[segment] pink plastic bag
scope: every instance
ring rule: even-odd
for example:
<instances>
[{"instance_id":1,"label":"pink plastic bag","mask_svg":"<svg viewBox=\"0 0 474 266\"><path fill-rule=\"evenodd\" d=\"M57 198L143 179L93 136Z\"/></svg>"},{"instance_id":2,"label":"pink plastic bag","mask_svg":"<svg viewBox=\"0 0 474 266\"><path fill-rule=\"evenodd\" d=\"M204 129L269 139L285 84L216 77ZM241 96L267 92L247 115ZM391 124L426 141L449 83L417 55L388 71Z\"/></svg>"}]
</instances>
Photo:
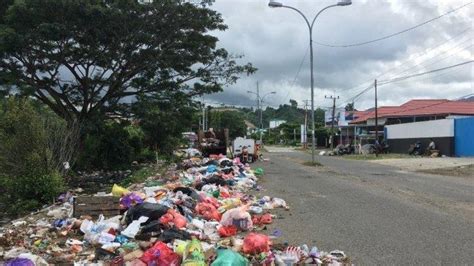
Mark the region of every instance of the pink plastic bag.
<instances>
[{"instance_id":1,"label":"pink plastic bag","mask_svg":"<svg viewBox=\"0 0 474 266\"><path fill-rule=\"evenodd\" d=\"M225 212L223 215L220 223L224 226L233 225L237 226L238 229L243 230L248 230L252 228L253 226L251 215L247 212L247 206L241 206L243 207L239 207L231 209Z\"/></svg>"},{"instance_id":2,"label":"pink plastic bag","mask_svg":"<svg viewBox=\"0 0 474 266\"><path fill-rule=\"evenodd\" d=\"M195 208L195 211L205 219L207 220L211 220L220 221L221 216L220 215L220 214L214 205L213 205L209 203L200 202L202 203L198 203Z\"/></svg>"},{"instance_id":3,"label":"pink plastic bag","mask_svg":"<svg viewBox=\"0 0 474 266\"><path fill-rule=\"evenodd\" d=\"M161 224L168 225L174 224L178 229L182 229L182 228L186 227L187 222L185 217L175 210L173 209L169 209L166 214L161 217L160 220L159 220Z\"/></svg>"},{"instance_id":4,"label":"pink plastic bag","mask_svg":"<svg viewBox=\"0 0 474 266\"><path fill-rule=\"evenodd\" d=\"M263 252L267 252L270 250L271 242L268 236L261 234L254 233L250 233L244 238L243 247L243 252L247 254L258 254Z\"/></svg>"}]
</instances>

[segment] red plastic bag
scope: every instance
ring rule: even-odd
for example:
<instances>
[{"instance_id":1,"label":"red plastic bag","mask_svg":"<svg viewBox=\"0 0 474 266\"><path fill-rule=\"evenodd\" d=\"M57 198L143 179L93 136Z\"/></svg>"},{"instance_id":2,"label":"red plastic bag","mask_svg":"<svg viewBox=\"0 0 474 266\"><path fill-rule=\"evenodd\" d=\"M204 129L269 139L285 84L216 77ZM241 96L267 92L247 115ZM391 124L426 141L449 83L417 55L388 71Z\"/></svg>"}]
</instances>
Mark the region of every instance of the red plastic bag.
<instances>
[{"instance_id":1,"label":"red plastic bag","mask_svg":"<svg viewBox=\"0 0 474 266\"><path fill-rule=\"evenodd\" d=\"M166 214L161 217L160 220L159 220L161 224L169 225L173 224L179 229L186 227L187 222L185 217L175 210L173 209L169 209Z\"/></svg>"},{"instance_id":2,"label":"red plastic bag","mask_svg":"<svg viewBox=\"0 0 474 266\"><path fill-rule=\"evenodd\" d=\"M217 210L215 206L209 203L205 203L201 202L202 203L198 203L195 208L195 211L205 219L208 220L213 220L220 221L221 217L220 213Z\"/></svg>"},{"instance_id":3,"label":"red plastic bag","mask_svg":"<svg viewBox=\"0 0 474 266\"><path fill-rule=\"evenodd\" d=\"M244 238L243 247L243 252L247 254L259 254L263 252L267 252L270 250L271 242L268 236L261 234L254 233L250 233Z\"/></svg>"},{"instance_id":4,"label":"red plastic bag","mask_svg":"<svg viewBox=\"0 0 474 266\"><path fill-rule=\"evenodd\" d=\"M218 232L221 237L228 237L233 236L237 234L237 230L238 230L237 226L233 225L230 225L226 226L221 226L218 230Z\"/></svg>"},{"instance_id":5,"label":"red plastic bag","mask_svg":"<svg viewBox=\"0 0 474 266\"><path fill-rule=\"evenodd\" d=\"M230 193L228 189L226 187L222 187L222 186L219 188L220 192L220 197L224 198L228 198L230 197Z\"/></svg>"},{"instance_id":6,"label":"red plastic bag","mask_svg":"<svg viewBox=\"0 0 474 266\"><path fill-rule=\"evenodd\" d=\"M207 203L212 204L215 208L219 208L220 207L220 203L218 201L215 197L210 197L205 193L201 193L201 203Z\"/></svg>"},{"instance_id":7,"label":"red plastic bag","mask_svg":"<svg viewBox=\"0 0 474 266\"><path fill-rule=\"evenodd\" d=\"M256 215L252 217L252 221L254 225L258 225L271 224L272 222L272 218L271 214L267 213L263 215Z\"/></svg>"},{"instance_id":8,"label":"red plastic bag","mask_svg":"<svg viewBox=\"0 0 474 266\"><path fill-rule=\"evenodd\" d=\"M165 243L158 241L150 249L146 250L142 257L140 259L148 265L161 265L180 266L180 257L169 248Z\"/></svg>"}]
</instances>

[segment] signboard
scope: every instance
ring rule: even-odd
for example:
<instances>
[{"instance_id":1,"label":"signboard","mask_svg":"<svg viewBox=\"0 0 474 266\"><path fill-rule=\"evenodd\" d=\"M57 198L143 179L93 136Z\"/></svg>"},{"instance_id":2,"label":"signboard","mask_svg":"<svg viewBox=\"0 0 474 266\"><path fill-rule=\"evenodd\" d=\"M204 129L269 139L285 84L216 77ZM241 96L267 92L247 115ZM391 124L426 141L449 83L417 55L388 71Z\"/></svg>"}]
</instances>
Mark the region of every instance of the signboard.
<instances>
[{"instance_id":1,"label":"signboard","mask_svg":"<svg viewBox=\"0 0 474 266\"><path fill-rule=\"evenodd\" d=\"M305 132L305 125L303 124L301 125L300 126L300 135L301 143L306 143L307 141L307 132Z\"/></svg>"}]
</instances>

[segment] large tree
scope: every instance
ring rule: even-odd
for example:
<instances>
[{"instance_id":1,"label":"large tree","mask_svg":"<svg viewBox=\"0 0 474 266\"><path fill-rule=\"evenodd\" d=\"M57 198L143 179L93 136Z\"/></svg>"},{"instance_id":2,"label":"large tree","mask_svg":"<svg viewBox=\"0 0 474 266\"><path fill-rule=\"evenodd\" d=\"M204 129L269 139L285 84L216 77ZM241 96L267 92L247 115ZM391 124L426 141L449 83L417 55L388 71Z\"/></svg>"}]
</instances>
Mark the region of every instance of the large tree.
<instances>
[{"instance_id":1,"label":"large tree","mask_svg":"<svg viewBox=\"0 0 474 266\"><path fill-rule=\"evenodd\" d=\"M236 82L239 75L252 73L255 69L249 64L241 65L224 49L217 48L218 39L210 32L227 29L220 15L205 4L198 5L179 0L161 0L148 4L143 4L130 0L25 0L11 2L5 14L0 20L0 91L9 89L15 92L34 96L46 104L59 115L69 121L77 120L85 122L93 117L117 111L119 107L139 94L157 97L174 93L191 97L220 91L227 84Z\"/></svg>"}]
</instances>

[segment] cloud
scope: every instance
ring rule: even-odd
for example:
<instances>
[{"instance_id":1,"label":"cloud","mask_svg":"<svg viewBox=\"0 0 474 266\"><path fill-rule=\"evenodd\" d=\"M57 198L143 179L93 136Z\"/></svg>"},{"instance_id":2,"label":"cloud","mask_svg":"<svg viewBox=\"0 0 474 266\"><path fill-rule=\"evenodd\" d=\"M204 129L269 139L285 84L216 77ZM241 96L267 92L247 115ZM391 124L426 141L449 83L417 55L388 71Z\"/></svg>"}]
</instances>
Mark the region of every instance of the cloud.
<instances>
[{"instance_id":1,"label":"cloud","mask_svg":"<svg viewBox=\"0 0 474 266\"><path fill-rule=\"evenodd\" d=\"M234 54L244 54L244 60L253 63L259 70L254 76L242 77L237 84L227 87L224 92L205 97L207 101L238 105L255 105L254 95L248 94L246 90L255 89L258 80L262 93L277 92L266 99L267 104L274 106L296 99L301 104L303 100L310 98L309 38L307 28L301 16L292 10L281 8L269 8L267 0L217 0L212 7L221 13L229 29L224 32L213 32L220 40L219 45ZM330 105L323 95L335 93L341 97L341 103L359 92L382 73L381 79L387 79L403 75L417 73L450 65L472 59L472 30L473 4L440 19L414 30L386 40L362 46L347 48L333 48L314 45L315 71L315 101L317 106ZM383 1L353 0L353 6L331 8L322 13L314 25L314 41L335 44L355 43L377 38L411 27L467 3L463 0L449 0L445 1L427 0L408 1L404 0ZM454 69L449 73L442 72L380 87L380 104L400 104L414 97L429 98L454 98L474 92L472 78L472 64ZM287 5L294 6L311 18L322 8L335 2L331 0L312 1L308 0L282 0ZM357 108L368 108L373 106L372 95L366 93L355 102Z\"/></svg>"}]
</instances>

